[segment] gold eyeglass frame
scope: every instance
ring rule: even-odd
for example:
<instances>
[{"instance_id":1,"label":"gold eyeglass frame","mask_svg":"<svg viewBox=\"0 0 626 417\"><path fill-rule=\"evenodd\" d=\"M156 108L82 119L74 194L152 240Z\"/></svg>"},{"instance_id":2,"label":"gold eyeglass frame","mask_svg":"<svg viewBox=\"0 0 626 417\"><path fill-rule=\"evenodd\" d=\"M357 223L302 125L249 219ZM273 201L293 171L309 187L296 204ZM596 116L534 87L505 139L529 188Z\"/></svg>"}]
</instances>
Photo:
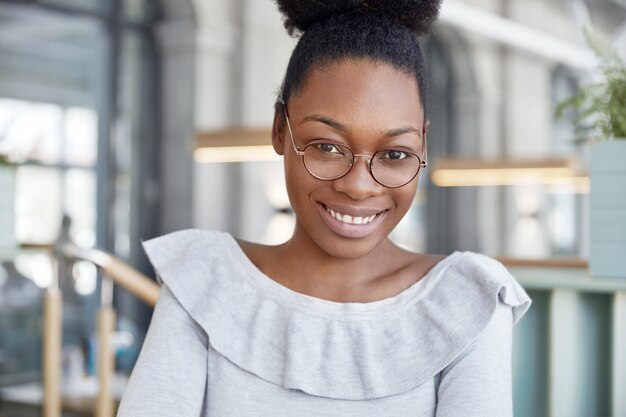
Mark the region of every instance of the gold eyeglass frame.
<instances>
[{"instance_id":1,"label":"gold eyeglass frame","mask_svg":"<svg viewBox=\"0 0 626 417\"><path fill-rule=\"evenodd\" d=\"M395 186L391 186L381 183L374 175L372 171L373 160L375 155L383 151L378 151L372 155L354 153L349 146L340 145L350 150L352 157L352 161L348 170L343 174L334 178L322 178L312 173L307 165L304 161L304 157L306 148L300 149L295 142L294 136L289 119L286 105L283 100L279 100L278 102L282 107L287 126L295 153L303 158L303 164L308 173L319 180L327 181L331 181L339 179L347 175L355 164L356 158L361 157L368 159L367 165L369 173L376 182L381 185L388 188L397 188L405 186L414 180L419 173L420 169L427 166L427 161L422 159L415 153L407 151L401 151L412 155L418 159L419 163L417 170L413 176L406 182L400 185ZM425 130L423 130L422 138L424 147L425 160L427 156L427 151L425 134ZM307 147L312 145L310 143Z\"/></svg>"}]
</instances>

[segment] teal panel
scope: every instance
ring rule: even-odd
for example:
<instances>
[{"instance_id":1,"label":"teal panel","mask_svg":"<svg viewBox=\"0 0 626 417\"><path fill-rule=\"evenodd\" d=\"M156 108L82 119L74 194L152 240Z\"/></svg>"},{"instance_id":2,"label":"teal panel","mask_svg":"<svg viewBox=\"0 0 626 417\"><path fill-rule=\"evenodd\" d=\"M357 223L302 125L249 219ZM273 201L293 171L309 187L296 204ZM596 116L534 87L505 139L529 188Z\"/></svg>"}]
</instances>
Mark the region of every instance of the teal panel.
<instances>
[{"instance_id":1,"label":"teal panel","mask_svg":"<svg viewBox=\"0 0 626 417\"><path fill-rule=\"evenodd\" d=\"M543 417L547 415L548 405L548 368L548 344L550 291L527 291L533 302L532 306L524 317L514 328L513 343L513 386L514 416L519 417Z\"/></svg>"},{"instance_id":2,"label":"teal panel","mask_svg":"<svg viewBox=\"0 0 626 417\"><path fill-rule=\"evenodd\" d=\"M590 247L589 267L591 274L595 277L603 277L626 278L626 243L622 243L602 242L592 241Z\"/></svg>"},{"instance_id":3,"label":"teal panel","mask_svg":"<svg viewBox=\"0 0 626 417\"><path fill-rule=\"evenodd\" d=\"M591 155L591 172L612 171L619 171L626 172L626 139L621 139L619 140L615 140L600 142L593 145Z\"/></svg>"},{"instance_id":4,"label":"teal panel","mask_svg":"<svg viewBox=\"0 0 626 417\"><path fill-rule=\"evenodd\" d=\"M626 244L626 206L622 207L593 207L591 228L590 232L592 241L620 241Z\"/></svg>"},{"instance_id":5,"label":"teal panel","mask_svg":"<svg viewBox=\"0 0 626 417\"><path fill-rule=\"evenodd\" d=\"M590 256L590 269L593 276L626 278L626 140L614 140L596 144L592 147L591 166L591 193L590 197L591 207L591 216L590 227L591 231Z\"/></svg>"},{"instance_id":6,"label":"teal panel","mask_svg":"<svg viewBox=\"0 0 626 417\"><path fill-rule=\"evenodd\" d=\"M582 391L575 394L581 398L582 409L578 415L583 416L609 416L611 412L611 354L612 296L601 294L583 294L581 302L582 313L580 317L582 318L582 328L580 344L580 351L582 356L575 365L581 367L582 383Z\"/></svg>"},{"instance_id":7,"label":"teal panel","mask_svg":"<svg viewBox=\"0 0 626 417\"><path fill-rule=\"evenodd\" d=\"M591 172L591 190L590 201L592 209L598 206L617 206L626 207L626 172L600 173L595 173Z\"/></svg>"}]
</instances>

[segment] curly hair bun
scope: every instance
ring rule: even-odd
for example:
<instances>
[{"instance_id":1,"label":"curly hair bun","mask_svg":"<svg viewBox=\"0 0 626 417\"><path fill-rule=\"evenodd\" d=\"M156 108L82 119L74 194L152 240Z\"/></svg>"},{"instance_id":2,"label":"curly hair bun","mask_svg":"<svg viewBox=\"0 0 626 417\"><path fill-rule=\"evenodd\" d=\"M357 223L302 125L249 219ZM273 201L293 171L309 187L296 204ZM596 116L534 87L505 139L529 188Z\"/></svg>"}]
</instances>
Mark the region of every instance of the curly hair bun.
<instances>
[{"instance_id":1,"label":"curly hair bun","mask_svg":"<svg viewBox=\"0 0 626 417\"><path fill-rule=\"evenodd\" d=\"M304 32L313 24L332 15L351 12L365 12L370 11L377 14L386 14L420 35L428 33L431 25L437 18L439 11L441 0L276 0L278 7L284 18L284 25L290 35Z\"/></svg>"}]
</instances>

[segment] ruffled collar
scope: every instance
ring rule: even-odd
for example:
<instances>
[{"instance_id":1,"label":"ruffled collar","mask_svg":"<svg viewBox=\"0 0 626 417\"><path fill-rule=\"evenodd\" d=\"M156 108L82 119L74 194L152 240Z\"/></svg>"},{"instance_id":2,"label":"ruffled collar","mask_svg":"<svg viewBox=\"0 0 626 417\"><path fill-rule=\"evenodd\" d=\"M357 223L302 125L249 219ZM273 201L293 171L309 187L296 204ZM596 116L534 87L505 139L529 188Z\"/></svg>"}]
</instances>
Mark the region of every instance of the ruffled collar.
<instances>
[{"instance_id":1,"label":"ruffled collar","mask_svg":"<svg viewBox=\"0 0 626 417\"><path fill-rule=\"evenodd\" d=\"M448 256L433 267L419 280L412 285L395 296L375 301L363 303L359 302L337 302L319 298L295 291L275 281L256 267L243 251L235 239L230 234L224 233L222 242L225 246L232 262L245 279L251 280L252 285L258 286L262 291L266 291L269 296L291 308L322 317L344 320L349 319L371 319L382 314L389 314L409 303L413 302L423 294L421 288L427 285L430 277L436 276L438 272L462 253L457 251Z\"/></svg>"},{"instance_id":2,"label":"ruffled collar","mask_svg":"<svg viewBox=\"0 0 626 417\"><path fill-rule=\"evenodd\" d=\"M253 265L230 234L193 229L172 233L144 242L145 249L159 276L194 320L206 331L211 347L242 369L270 382L313 395L337 399L360 400L372 399L406 392L436 375L455 359L476 337L489 321L499 300L512 307L514 321L518 320L530 306L530 299L505 268L492 258L470 252L455 252L441 261L416 283L393 297L366 303L343 303L325 300L294 291L271 279Z\"/></svg>"}]
</instances>

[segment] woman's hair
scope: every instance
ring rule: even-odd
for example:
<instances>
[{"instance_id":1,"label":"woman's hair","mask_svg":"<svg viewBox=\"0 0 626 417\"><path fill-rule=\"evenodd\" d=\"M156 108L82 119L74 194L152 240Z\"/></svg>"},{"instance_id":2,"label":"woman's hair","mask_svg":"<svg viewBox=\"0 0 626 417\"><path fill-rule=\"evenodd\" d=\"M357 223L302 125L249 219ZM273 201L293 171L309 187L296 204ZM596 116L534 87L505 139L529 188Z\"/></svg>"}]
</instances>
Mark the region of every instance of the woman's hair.
<instances>
[{"instance_id":1,"label":"woman's hair","mask_svg":"<svg viewBox=\"0 0 626 417\"><path fill-rule=\"evenodd\" d=\"M416 81L419 91L420 99L425 112L425 95L427 91L424 59L416 36L426 34L438 15L441 0L276 0L280 11L284 16L284 25L290 35L301 36L291 56L278 99L287 103L292 94L297 94L304 86L310 73L314 70L344 59L366 59L387 64L413 77Z\"/></svg>"}]
</instances>

